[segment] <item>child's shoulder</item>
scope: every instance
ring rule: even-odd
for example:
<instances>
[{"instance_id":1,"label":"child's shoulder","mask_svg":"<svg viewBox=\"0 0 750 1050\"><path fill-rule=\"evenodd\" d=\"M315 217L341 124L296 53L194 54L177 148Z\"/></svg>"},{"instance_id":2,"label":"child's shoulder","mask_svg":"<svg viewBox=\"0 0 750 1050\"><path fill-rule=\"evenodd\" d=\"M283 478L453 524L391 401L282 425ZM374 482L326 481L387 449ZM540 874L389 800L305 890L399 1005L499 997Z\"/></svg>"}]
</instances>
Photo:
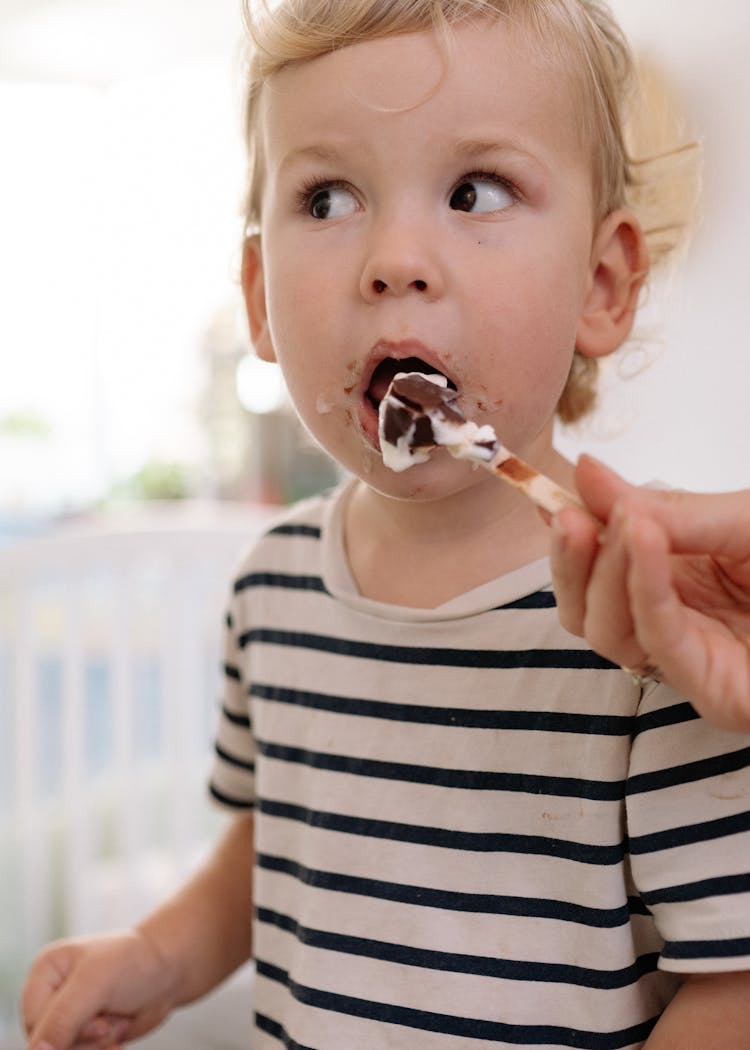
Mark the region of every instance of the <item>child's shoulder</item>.
<instances>
[{"instance_id":1,"label":"child's shoulder","mask_svg":"<svg viewBox=\"0 0 750 1050\"><path fill-rule=\"evenodd\" d=\"M336 503L341 493L341 486L323 493L303 499L293 505L279 510L278 514L269 521L261 533L252 540L239 561L238 568L239 576L263 567L288 566L291 560L300 559L308 564L315 560L315 551L319 548L326 520L332 505Z\"/></svg>"},{"instance_id":2,"label":"child's shoulder","mask_svg":"<svg viewBox=\"0 0 750 1050\"><path fill-rule=\"evenodd\" d=\"M278 515L270 521L267 527L256 542L255 547L268 543L275 543L279 538L290 537L316 540L321 538L325 522L332 506L339 502L344 486L340 485L334 488L303 499L279 511Z\"/></svg>"}]
</instances>

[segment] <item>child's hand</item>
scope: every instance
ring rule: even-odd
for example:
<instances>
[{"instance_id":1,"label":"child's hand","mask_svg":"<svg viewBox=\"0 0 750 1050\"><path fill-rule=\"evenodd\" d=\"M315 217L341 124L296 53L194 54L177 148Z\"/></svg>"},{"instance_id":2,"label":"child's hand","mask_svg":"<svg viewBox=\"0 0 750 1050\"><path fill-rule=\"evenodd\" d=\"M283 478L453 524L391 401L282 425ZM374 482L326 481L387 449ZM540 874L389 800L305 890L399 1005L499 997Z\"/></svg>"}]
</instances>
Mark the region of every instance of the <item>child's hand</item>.
<instances>
[{"instance_id":1,"label":"child's hand","mask_svg":"<svg viewBox=\"0 0 750 1050\"><path fill-rule=\"evenodd\" d=\"M621 665L645 674L654 671L691 701L700 713L723 727L750 733L750 491L713 495L635 488L595 461L583 456L575 474L579 492L594 518L572 508L560 512L553 521L552 570L561 624L569 631L585 637L597 652ZM602 535L598 521L607 525Z\"/></svg>"},{"instance_id":2,"label":"child's hand","mask_svg":"<svg viewBox=\"0 0 750 1050\"><path fill-rule=\"evenodd\" d=\"M119 1047L124 1040L138 1037L156 1027L167 1015L174 1001L171 992L172 979L155 947L138 931L106 936L66 940L51 945L39 955L30 972L22 995L22 1015L31 1050L77 1050Z\"/></svg>"}]
</instances>

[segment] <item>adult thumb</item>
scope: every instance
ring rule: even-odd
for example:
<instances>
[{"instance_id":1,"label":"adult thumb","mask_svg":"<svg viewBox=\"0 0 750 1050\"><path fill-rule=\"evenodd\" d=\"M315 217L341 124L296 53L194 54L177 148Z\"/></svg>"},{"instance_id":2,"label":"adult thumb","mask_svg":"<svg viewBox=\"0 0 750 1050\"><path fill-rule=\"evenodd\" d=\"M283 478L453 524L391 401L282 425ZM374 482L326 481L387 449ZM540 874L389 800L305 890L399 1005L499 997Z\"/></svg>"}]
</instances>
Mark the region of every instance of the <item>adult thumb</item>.
<instances>
[{"instance_id":1,"label":"adult thumb","mask_svg":"<svg viewBox=\"0 0 750 1050\"><path fill-rule=\"evenodd\" d=\"M591 457L582 456L576 469L576 483L582 498L596 516L606 522L616 504L621 505L625 513L634 512L650 517L664 529L669 539L671 549L676 553L708 554L739 559L750 559L750 490L719 493L699 493L667 488L658 489L631 485L612 470Z\"/></svg>"}]
</instances>

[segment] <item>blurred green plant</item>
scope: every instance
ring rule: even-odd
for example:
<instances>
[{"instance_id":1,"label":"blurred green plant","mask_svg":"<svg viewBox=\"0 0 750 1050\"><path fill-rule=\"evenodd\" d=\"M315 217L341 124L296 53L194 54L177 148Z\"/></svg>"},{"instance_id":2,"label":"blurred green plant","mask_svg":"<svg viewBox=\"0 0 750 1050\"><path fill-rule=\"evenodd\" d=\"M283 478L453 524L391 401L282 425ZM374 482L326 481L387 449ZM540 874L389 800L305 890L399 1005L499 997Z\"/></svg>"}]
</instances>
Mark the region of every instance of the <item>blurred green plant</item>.
<instances>
[{"instance_id":1,"label":"blurred green plant","mask_svg":"<svg viewBox=\"0 0 750 1050\"><path fill-rule=\"evenodd\" d=\"M190 496L191 490L188 468L182 463L154 460L147 463L134 475L116 485L112 494L115 499L155 500L181 500Z\"/></svg>"},{"instance_id":2,"label":"blurred green plant","mask_svg":"<svg viewBox=\"0 0 750 1050\"><path fill-rule=\"evenodd\" d=\"M45 419L32 411L17 410L0 417L0 436L23 439L45 440L52 435L52 427Z\"/></svg>"}]
</instances>

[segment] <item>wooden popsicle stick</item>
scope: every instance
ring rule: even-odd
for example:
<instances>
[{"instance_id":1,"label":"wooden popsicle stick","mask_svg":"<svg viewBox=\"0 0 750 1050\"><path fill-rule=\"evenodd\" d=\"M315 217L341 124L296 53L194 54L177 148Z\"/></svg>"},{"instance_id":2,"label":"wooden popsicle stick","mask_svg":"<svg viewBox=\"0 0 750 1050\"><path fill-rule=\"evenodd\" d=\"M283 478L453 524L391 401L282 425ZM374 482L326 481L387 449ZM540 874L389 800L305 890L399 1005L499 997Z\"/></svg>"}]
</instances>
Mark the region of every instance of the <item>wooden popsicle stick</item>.
<instances>
[{"instance_id":1,"label":"wooden popsicle stick","mask_svg":"<svg viewBox=\"0 0 750 1050\"><path fill-rule=\"evenodd\" d=\"M474 460L498 477L521 491L539 507L552 515L566 507L585 508L578 496L558 484L500 445L499 451L489 460L478 457Z\"/></svg>"}]
</instances>

